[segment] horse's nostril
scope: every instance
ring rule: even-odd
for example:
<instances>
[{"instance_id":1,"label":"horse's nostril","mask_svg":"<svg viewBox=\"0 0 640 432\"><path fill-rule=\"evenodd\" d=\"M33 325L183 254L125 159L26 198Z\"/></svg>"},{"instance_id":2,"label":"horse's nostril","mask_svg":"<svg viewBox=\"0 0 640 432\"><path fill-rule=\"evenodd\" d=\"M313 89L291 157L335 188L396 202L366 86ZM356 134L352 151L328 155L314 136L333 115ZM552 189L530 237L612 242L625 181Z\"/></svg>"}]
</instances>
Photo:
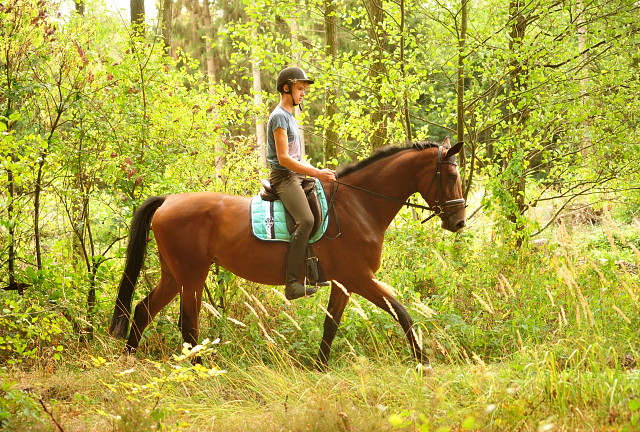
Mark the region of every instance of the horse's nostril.
<instances>
[{"instance_id":1,"label":"horse's nostril","mask_svg":"<svg viewBox=\"0 0 640 432\"><path fill-rule=\"evenodd\" d=\"M465 227L466 225L466 224L465 220L460 220L456 225L457 230L459 230Z\"/></svg>"}]
</instances>

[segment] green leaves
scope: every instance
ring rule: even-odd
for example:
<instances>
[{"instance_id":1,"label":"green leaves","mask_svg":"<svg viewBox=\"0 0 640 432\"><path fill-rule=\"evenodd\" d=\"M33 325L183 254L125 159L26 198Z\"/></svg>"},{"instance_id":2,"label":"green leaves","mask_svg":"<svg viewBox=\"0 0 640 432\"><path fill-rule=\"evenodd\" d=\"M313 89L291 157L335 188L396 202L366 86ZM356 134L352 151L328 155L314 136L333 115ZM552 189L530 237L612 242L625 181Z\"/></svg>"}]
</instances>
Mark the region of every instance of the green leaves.
<instances>
[{"instance_id":1,"label":"green leaves","mask_svg":"<svg viewBox=\"0 0 640 432\"><path fill-rule=\"evenodd\" d=\"M0 306L2 310L0 317L0 358L4 363L12 365L46 356L50 356L57 360L61 360L62 345L51 346L52 337L61 335L66 327L66 322L61 316L54 312L43 308L35 304L29 306L23 301L15 300L5 297L0 299ZM41 350L49 345L54 350L45 354Z\"/></svg>"},{"instance_id":2,"label":"green leaves","mask_svg":"<svg viewBox=\"0 0 640 432\"><path fill-rule=\"evenodd\" d=\"M636 411L640 411L640 399L631 399L628 404L629 409L632 413L631 422L632 427L636 427L640 425L640 414Z\"/></svg>"}]
</instances>

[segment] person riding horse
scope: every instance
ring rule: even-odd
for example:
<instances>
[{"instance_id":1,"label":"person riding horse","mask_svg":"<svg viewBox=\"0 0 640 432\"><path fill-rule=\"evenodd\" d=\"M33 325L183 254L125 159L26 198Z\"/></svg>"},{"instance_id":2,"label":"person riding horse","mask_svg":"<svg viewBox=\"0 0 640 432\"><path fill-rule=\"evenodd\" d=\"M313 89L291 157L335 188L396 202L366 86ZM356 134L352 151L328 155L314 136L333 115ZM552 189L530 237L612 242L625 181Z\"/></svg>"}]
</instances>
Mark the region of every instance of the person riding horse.
<instances>
[{"instance_id":1,"label":"person riding horse","mask_svg":"<svg viewBox=\"0 0 640 432\"><path fill-rule=\"evenodd\" d=\"M310 234L314 224L314 218L302 187L302 182L308 175L325 182L336 181L335 171L328 169L317 169L301 157L301 140L297 121L293 113L294 108L302 103L306 91L313 82L301 68L289 67L282 70L277 77L277 90L280 94L280 102L270 115L267 126L267 145L266 158L271 167L270 176L271 187L275 190L287 211L291 214L295 222L295 229L291 237L286 257L286 278L285 295L287 299L291 300L314 294L318 290L314 287L304 285L299 282Z\"/></svg>"}]
</instances>

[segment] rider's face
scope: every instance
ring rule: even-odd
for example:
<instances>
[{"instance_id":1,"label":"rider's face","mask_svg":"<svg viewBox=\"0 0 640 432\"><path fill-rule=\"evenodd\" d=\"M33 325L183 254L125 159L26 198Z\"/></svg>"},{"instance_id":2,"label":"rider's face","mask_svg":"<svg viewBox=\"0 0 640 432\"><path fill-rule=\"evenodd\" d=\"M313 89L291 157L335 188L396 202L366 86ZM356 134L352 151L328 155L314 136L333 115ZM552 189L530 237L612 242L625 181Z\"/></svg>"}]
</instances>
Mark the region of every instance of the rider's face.
<instances>
[{"instance_id":1,"label":"rider's face","mask_svg":"<svg viewBox=\"0 0 640 432\"><path fill-rule=\"evenodd\" d=\"M297 104L300 104L309 88L309 84L302 82L299 82L292 84L292 95Z\"/></svg>"}]
</instances>

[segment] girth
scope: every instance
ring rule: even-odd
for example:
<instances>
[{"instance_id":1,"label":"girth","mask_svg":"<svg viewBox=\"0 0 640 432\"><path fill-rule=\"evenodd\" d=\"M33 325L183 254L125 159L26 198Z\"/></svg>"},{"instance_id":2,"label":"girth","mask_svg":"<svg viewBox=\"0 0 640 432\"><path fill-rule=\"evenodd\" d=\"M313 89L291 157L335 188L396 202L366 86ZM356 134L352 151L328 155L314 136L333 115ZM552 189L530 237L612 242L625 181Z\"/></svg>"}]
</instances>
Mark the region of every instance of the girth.
<instances>
[{"instance_id":1,"label":"girth","mask_svg":"<svg viewBox=\"0 0 640 432\"><path fill-rule=\"evenodd\" d=\"M314 218L314 224L311 232L309 238L313 237L320 227L322 223L322 210L316 189L317 187L315 178L311 177L307 177L302 182L302 187L304 192L307 197L308 203ZM260 198L266 201L276 201L280 200L275 190L271 187L269 179L261 179L261 183L263 188L259 193ZM287 210L286 212L288 229L291 234L295 226L295 222Z\"/></svg>"}]
</instances>

